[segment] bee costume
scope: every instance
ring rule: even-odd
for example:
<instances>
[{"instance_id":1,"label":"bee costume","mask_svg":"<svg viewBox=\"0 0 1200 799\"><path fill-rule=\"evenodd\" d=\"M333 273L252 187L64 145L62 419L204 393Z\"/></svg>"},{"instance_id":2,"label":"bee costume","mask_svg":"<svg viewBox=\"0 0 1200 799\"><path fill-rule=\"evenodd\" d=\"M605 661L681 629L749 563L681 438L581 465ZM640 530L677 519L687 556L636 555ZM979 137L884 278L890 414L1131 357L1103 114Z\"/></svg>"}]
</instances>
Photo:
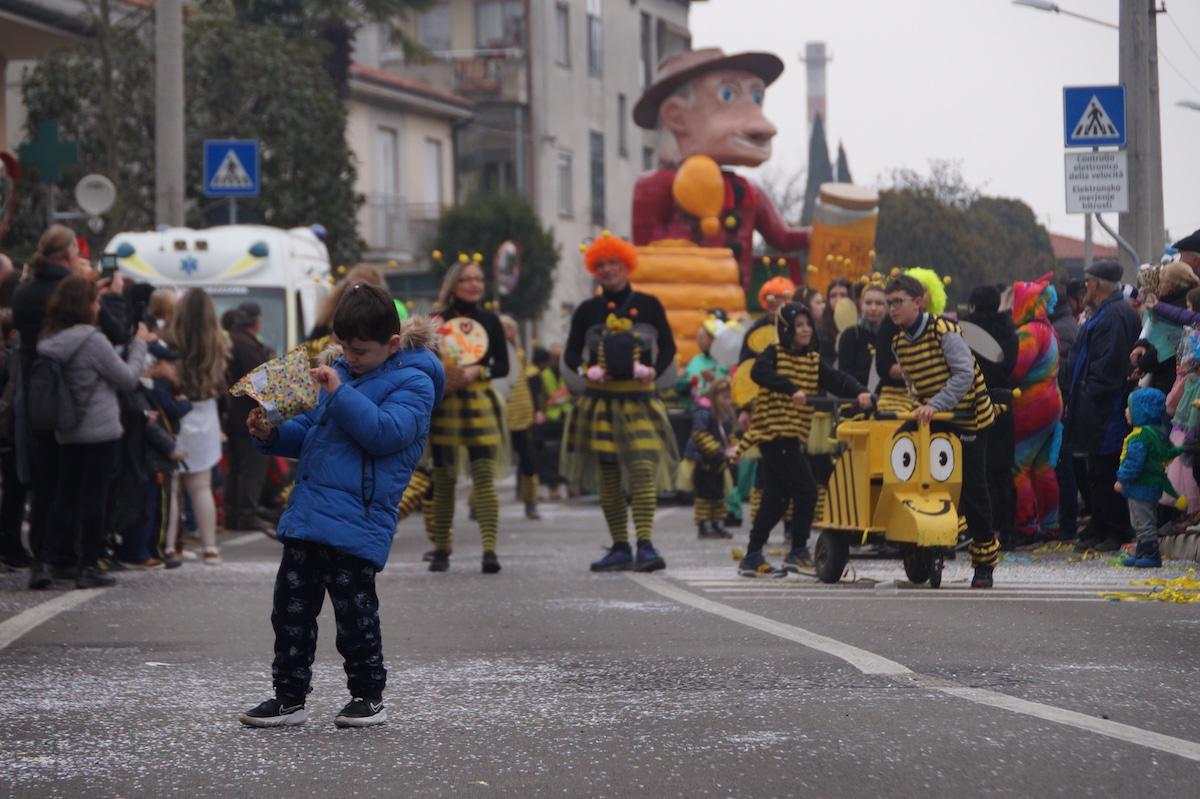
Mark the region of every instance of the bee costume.
<instances>
[{"instance_id":1,"label":"bee costume","mask_svg":"<svg viewBox=\"0 0 1200 799\"><path fill-rule=\"evenodd\" d=\"M980 369L956 322L921 310L912 326L894 333L892 350L905 376L911 394L922 405L928 404L939 411L954 411L958 417L952 424L958 429L963 461L962 488L959 509L965 518L972 540L969 549L976 573L972 587L992 587L992 570L998 561L999 545L993 529L986 468L987 432L994 422L996 414ZM892 283L888 287L889 293L910 290Z\"/></svg>"},{"instance_id":2,"label":"bee costume","mask_svg":"<svg viewBox=\"0 0 1200 799\"><path fill-rule=\"evenodd\" d=\"M666 565L650 543L658 492L671 490L679 455L663 403L655 397L655 383L636 379L636 374L650 366L660 378L673 368L676 349L662 304L656 297L634 291L627 283L621 290L603 293L582 303L574 313L563 357L564 369L585 378L583 390L570 413L563 436L561 466L563 475L574 488L597 488L613 546L608 555L591 566L596 572L634 567L628 542L626 492L632 495L632 517L638 543L636 569L650 571ZM616 259L624 263L630 273L637 267L637 252L632 245L606 232L586 249L585 264L594 275L598 264Z\"/></svg>"},{"instance_id":3,"label":"bee costume","mask_svg":"<svg viewBox=\"0 0 1200 799\"><path fill-rule=\"evenodd\" d=\"M431 416L429 440L433 462L433 498L430 519L426 522L436 547L429 570L444 571L448 566L450 532L455 510L456 466L460 448L467 451L473 484L475 517L480 527L486 570L490 573L500 570L495 555L499 518L499 501L495 483L501 451L507 440L504 405L489 381L507 376L510 369L505 338L499 317L477 304L455 299L434 315L439 335L439 354L446 365L447 389L443 400ZM468 366L481 366L480 378L466 384L461 372ZM488 562L494 563L494 568L486 568Z\"/></svg>"}]
</instances>

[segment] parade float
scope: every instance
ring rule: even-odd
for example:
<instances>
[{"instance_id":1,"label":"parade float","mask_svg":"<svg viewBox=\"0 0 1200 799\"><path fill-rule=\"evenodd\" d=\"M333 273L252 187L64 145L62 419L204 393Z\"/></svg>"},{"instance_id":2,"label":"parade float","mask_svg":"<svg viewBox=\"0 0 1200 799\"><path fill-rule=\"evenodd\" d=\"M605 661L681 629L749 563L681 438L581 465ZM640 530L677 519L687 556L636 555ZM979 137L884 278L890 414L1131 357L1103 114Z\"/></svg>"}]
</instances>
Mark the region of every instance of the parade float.
<instances>
[{"instance_id":1,"label":"parade float","mask_svg":"<svg viewBox=\"0 0 1200 799\"><path fill-rule=\"evenodd\" d=\"M633 110L635 124L659 132L659 168L641 175L634 188L631 232L640 254L634 288L658 296L667 312L682 363L699 351L694 338L709 311L720 308L735 318L747 312L747 295L768 275L768 269L754 253L755 231L767 246L782 253L809 252L806 281L821 288L839 275L855 279L871 271L878 198L874 191L847 184L823 184L812 229L788 226L766 192L729 168L762 166L770 157L775 128L762 111L765 91L785 69L782 60L770 53L750 52L727 55L715 47L672 54L660 64L658 80L646 89Z\"/></svg>"}]
</instances>

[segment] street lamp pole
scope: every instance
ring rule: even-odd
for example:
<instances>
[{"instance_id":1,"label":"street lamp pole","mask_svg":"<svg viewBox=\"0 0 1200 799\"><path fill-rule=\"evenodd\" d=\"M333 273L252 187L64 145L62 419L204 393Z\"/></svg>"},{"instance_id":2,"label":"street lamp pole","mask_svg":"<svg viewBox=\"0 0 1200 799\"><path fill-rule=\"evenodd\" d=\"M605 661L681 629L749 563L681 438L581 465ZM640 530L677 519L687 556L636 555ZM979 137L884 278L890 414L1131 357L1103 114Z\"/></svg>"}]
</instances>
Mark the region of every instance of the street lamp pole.
<instances>
[{"instance_id":1,"label":"street lamp pole","mask_svg":"<svg viewBox=\"0 0 1200 799\"><path fill-rule=\"evenodd\" d=\"M185 164L184 139L183 22L182 0L158 0L155 6L155 220L158 225L182 226L184 222L184 186Z\"/></svg>"},{"instance_id":2,"label":"street lamp pole","mask_svg":"<svg viewBox=\"0 0 1200 799\"><path fill-rule=\"evenodd\" d=\"M1127 140L1130 213L1120 214L1118 228L1122 237L1130 242L1141 260L1157 260L1164 248L1164 228L1159 83L1155 0L1120 0L1120 81L1126 87L1127 109ZM1127 260L1124 266L1136 270L1138 264Z\"/></svg>"}]
</instances>

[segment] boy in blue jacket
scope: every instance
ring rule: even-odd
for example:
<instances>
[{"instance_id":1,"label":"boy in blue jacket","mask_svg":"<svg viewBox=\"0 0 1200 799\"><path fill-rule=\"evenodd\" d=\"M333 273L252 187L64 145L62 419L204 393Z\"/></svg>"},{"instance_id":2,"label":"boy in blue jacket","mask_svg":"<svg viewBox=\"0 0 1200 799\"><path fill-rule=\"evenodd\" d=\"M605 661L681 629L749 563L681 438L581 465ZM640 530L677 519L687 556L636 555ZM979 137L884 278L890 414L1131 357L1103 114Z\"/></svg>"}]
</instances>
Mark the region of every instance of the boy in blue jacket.
<instances>
[{"instance_id":1,"label":"boy in blue jacket","mask_svg":"<svg viewBox=\"0 0 1200 799\"><path fill-rule=\"evenodd\" d=\"M317 642L317 618L327 591L335 611L338 649L342 656L352 699L334 720L339 727L371 727L387 720L382 700L386 677L383 659L375 575L386 563L397 521L397 504L425 447L430 415L443 394L444 372L430 348L433 327L425 320L412 320L402 328L390 296L376 287L357 283L346 292L334 312L332 330L344 353L331 365L312 370L322 390L318 407L271 430L258 408L246 420L258 450L298 460L295 485L275 533L285 546L275 584L271 622L276 635L272 673L275 696L239 716L242 723L260 728L303 724Z\"/></svg>"},{"instance_id":2,"label":"boy in blue jacket","mask_svg":"<svg viewBox=\"0 0 1200 799\"><path fill-rule=\"evenodd\" d=\"M1129 507L1130 522L1136 534L1136 548L1134 554L1121 560L1124 567L1157 568L1162 566L1158 537L1158 501L1164 493L1176 498L1177 508L1186 507L1186 500L1179 496L1166 476L1166 466L1182 452L1170 443L1168 436L1165 395L1159 389L1148 387L1133 391L1127 400L1126 419L1133 429L1124 440L1114 491L1125 494Z\"/></svg>"}]
</instances>

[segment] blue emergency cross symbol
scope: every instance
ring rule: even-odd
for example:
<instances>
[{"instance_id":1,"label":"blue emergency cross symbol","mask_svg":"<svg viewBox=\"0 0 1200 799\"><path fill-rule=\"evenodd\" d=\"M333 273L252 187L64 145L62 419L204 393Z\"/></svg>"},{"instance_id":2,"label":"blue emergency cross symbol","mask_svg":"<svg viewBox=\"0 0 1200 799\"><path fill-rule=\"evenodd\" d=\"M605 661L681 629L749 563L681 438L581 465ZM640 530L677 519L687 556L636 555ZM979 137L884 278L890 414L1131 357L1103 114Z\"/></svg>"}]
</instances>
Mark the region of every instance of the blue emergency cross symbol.
<instances>
[{"instance_id":1,"label":"blue emergency cross symbol","mask_svg":"<svg viewBox=\"0 0 1200 799\"><path fill-rule=\"evenodd\" d=\"M181 259L180 266L181 271L185 274L190 275L197 271L199 265L197 259L191 256Z\"/></svg>"}]
</instances>

